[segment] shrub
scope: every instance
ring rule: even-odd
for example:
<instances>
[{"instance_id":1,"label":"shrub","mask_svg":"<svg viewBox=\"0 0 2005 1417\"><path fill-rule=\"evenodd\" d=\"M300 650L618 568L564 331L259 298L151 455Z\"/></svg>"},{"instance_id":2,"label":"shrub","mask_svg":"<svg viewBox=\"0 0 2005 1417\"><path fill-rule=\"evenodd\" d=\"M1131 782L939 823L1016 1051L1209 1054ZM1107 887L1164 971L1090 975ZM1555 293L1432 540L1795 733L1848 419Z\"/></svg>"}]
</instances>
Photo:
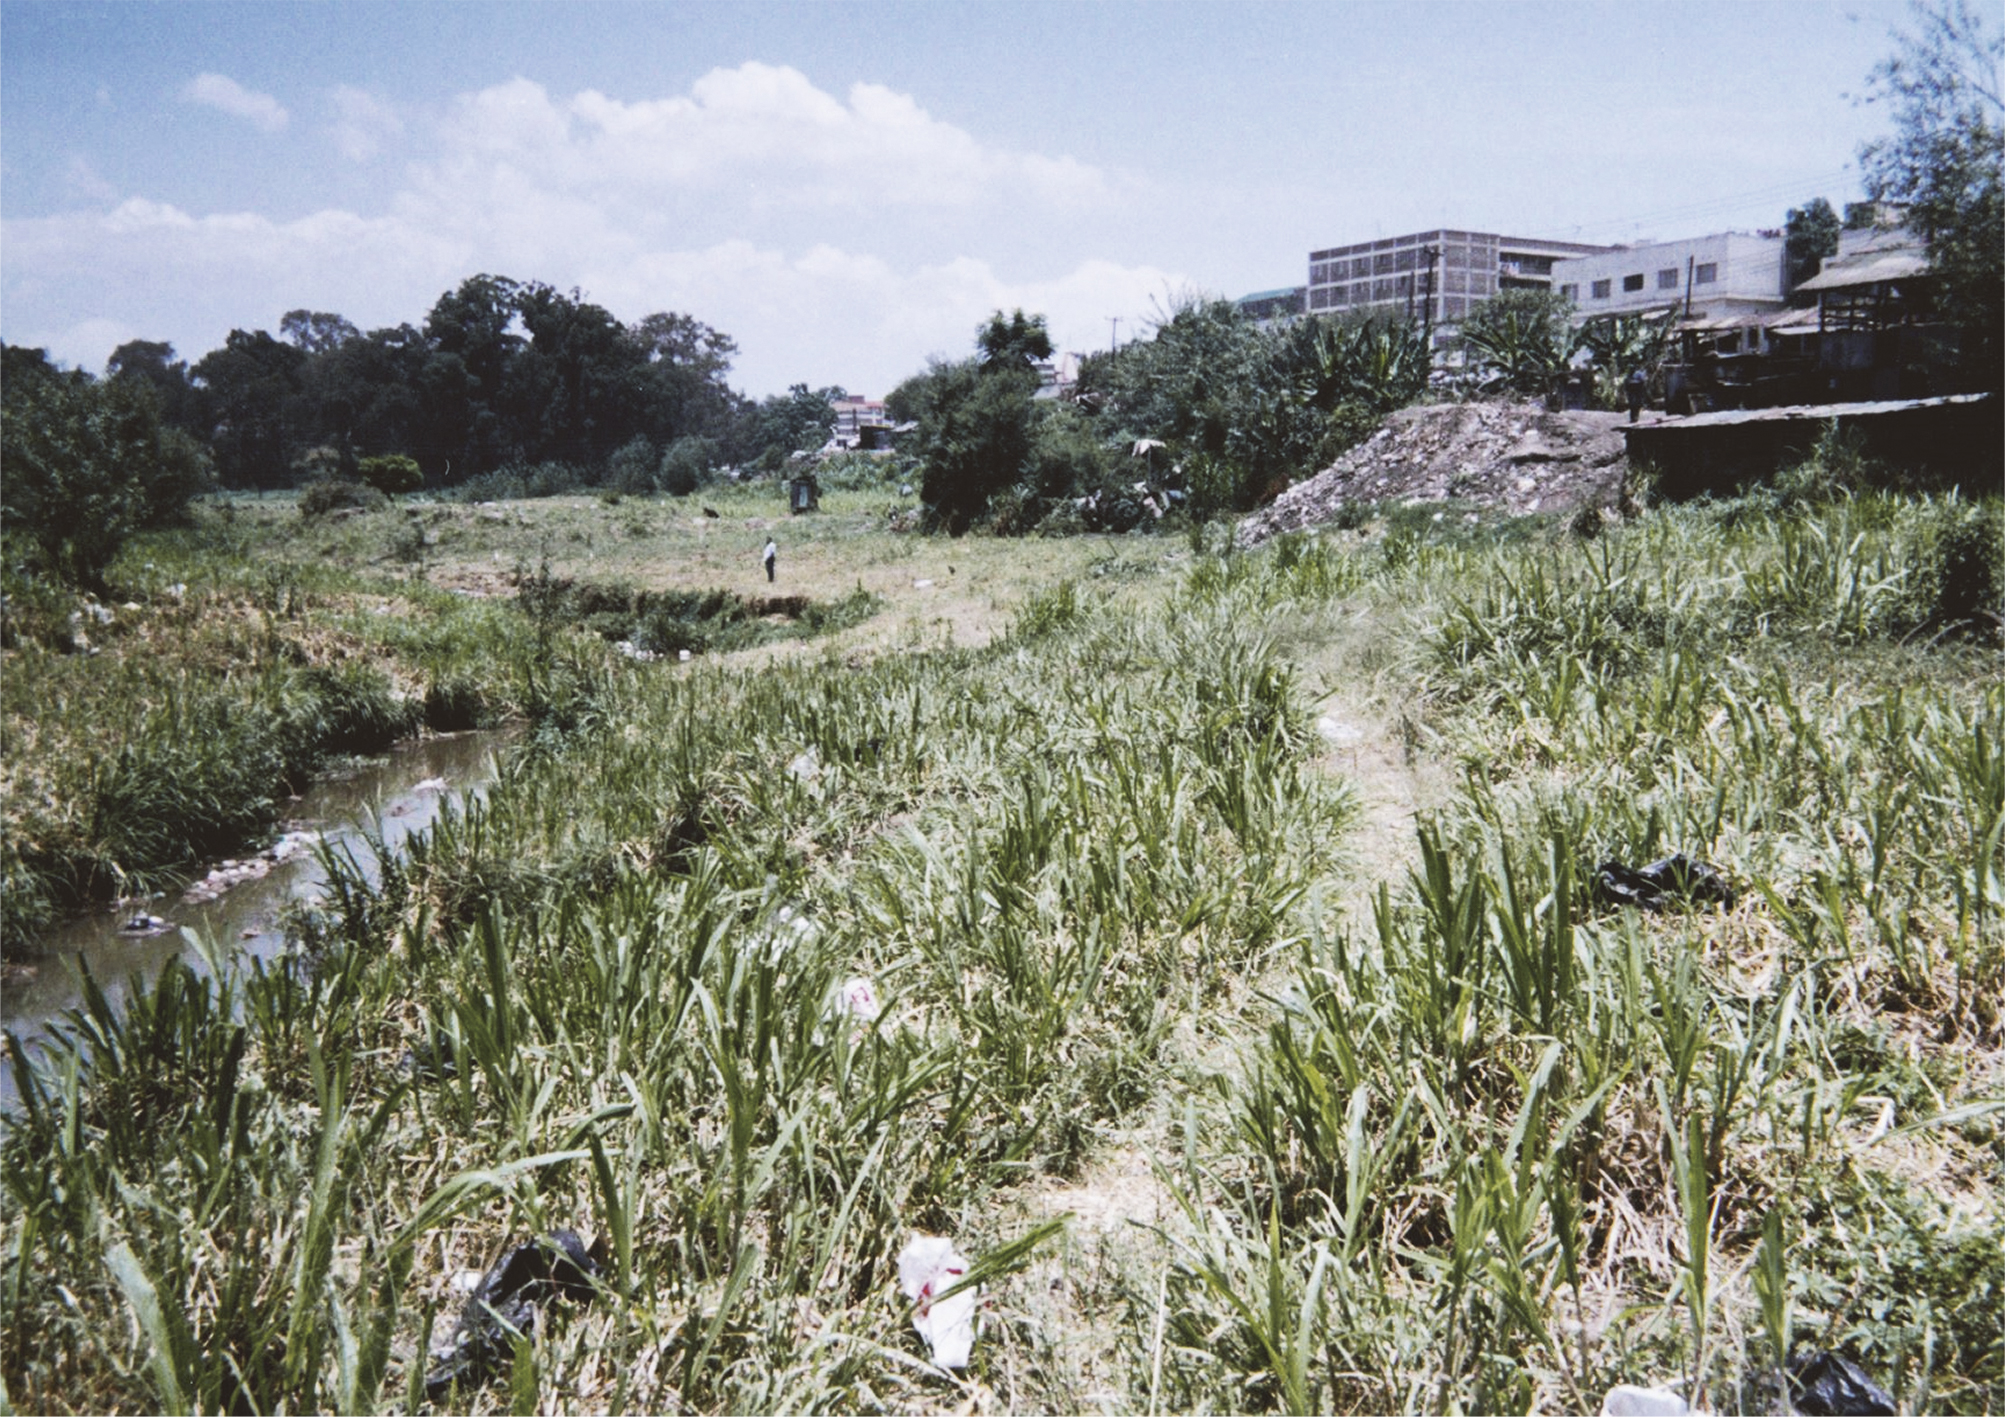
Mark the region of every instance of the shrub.
<instances>
[{"instance_id":1,"label":"shrub","mask_svg":"<svg viewBox=\"0 0 2005 1417\"><path fill-rule=\"evenodd\" d=\"M1997 503L1977 506L1951 500L1939 513L1934 544L1920 581L1921 598L1926 610L1925 626L1949 634L1996 638L2005 633L2005 519Z\"/></svg>"},{"instance_id":2,"label":"shrub","mask_svg":"<svg viewBox=\"0 0 2005 1417\"><path fill-rule=\"evenodd\" d=\"M0 508L9 536L23 539L46 571L69 584L101 589L104 572L128 536L141 527L166 524L182 515L189 500L212 483L207 457L188 434L161 426L157 398L150 386L126 379L100 383L83 374L56 370L39 351L7 350L5 386L0 386L0 459L6 470L0 489Z\"/></svg>"},{"instance_id":3,"label":"shrub","mask_svg":"<svg viewBox=\"0 0 2005 1417\"><path fill-rule=\"evenodd\" d=\"M423 474L419 464L411 457L399 453L362 458L356 468L361 481L387 496L416 491L423 486Z\"/></svg>"},{"instance_id":4,"label":"shrub","mask_svg":"<svg viewBox=\"0 0 2005 1417\"><path fill-rule=\"evenodd\" d=\"M653 443L644 436L637 436L613 452L607 463L606 486L610 492L627 495L642 495L655 490L657 453Z\"/></svg>"},{"instance_id":5,"label":"shrub","mask_svg":"<svg viewBox=\"0 0 2005 1417\"><path fill-rule=\"evenodd\" d=\"M661 490L675 496L687 496L696 491L716 465L718 453L717 444L710 438L688 436L674 440L661 454L657 471L657 481Z\"/></svg>"},{"instance_id":6,"label":"shrub","mask_svg":"<svg viewBox=\"0 0 2005 1417\"><path fill-rule=\"evenodd\" d=\"M387 499L382 492L362 483L338 479L312 483L302 490L299 499L299 510L302 517L315 518L346 510L377 510L387 505Z\"/></svg>"}]
</instances>

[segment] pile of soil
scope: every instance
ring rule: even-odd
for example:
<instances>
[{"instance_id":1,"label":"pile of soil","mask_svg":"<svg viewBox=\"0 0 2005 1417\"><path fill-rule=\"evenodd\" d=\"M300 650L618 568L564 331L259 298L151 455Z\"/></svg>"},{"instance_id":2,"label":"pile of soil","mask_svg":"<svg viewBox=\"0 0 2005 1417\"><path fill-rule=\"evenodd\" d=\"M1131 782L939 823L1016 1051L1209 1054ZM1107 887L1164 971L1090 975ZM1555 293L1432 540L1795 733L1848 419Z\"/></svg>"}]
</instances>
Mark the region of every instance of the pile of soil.
<instances>
[{"instance_id":1,"label":"pile of soil","mask_svg":"<svg viewBox=\"0 0 2005 1417\"><path fill-rule=\"evenodd\" d=\"M1627 468L1620 412L1549 411L1537 404L1486 402L1413 406L1393 413L1378 431L1323 472L1286 490L1273 503L1241 521L1236 535L1240 546L1253 546L1284 532L1317 526L1333 520L1346 503L1455 502L1514 515L1571 512L1582 506L1611 506L1618 500Z\"/></svg>"}]
</instances>

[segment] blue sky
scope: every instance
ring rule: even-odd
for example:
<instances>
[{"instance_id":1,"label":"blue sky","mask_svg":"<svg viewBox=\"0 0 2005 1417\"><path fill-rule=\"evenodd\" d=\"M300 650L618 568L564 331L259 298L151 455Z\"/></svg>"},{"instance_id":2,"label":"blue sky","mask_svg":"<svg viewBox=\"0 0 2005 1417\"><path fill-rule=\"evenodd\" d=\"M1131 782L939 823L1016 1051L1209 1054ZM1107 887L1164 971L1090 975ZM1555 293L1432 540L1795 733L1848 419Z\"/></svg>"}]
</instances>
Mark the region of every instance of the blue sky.
<instances>
[{"instance_id":1,"label":"blue sky","mask_svg":"<svg viewBox=\"0 0 2005 1417\"><path fill-rule=\"evenodd\" d=\"M93 370L126 338L167 339L193 361L237 327L274 329L289 308L332 309L365 328L421 319L438 294L478 271L578 288L625 320L681 309L737 339L736 384L757 397L802 380L880 396L932 355L961 356L988 310L1019 305L1046 314L1062 348L1104 347L1116 316L1124 339L1186 291L1233 295L1303 282L1309 249L1442 225L1595 241L1638 241L1771 226L1808 197L1858 198L1857 146L1884 129L1882 111L1853 101L1905 13L1896 0L1572 3L1258 3L727 4L723 3L61 3L11 0L0 6L0 335Z\"/></svg>"}]
</instances>

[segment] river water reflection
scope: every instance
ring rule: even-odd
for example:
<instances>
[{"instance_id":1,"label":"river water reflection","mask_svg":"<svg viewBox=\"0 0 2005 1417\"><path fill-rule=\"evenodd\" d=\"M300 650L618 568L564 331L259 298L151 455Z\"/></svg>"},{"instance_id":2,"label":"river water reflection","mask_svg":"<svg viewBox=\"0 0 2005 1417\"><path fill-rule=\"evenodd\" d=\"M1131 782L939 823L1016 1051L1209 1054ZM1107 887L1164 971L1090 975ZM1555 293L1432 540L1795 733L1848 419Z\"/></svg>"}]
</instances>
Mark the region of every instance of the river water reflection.
<instances>
[{"instance_id":1,"label":"river water reflection","mask_svg":"<svg viewBox=\"0 0 2005 1417\"><path fill-rule=\"evenodd\" d=\"M266 874L242 881L209 900L187 900L177 893L72 921L41 939L35 959L9 970L0 995L0 1025L31 1049L44 1037L48 1022L82 1001L80 961L114 1000L124 996L133 977L151 979L170 960L184 955L202 969L200 953L190 947L185 931L212 942L221 957L271 957L283 948L282 918L288 905L314 892L326 879L315 851L308 849L272 865ZM409 837L430 827L447 807L480 795L498 774L497 759L507 742L504 732L472 732L418 740L314 786L286 808L285 831L315 833L336 851L346 848L372 878L376 863L364 833L375 833L394 852ZM168 927L163 933L140 936L123 934L120 927L141 911L163 919ZM16 1092L12 1067L0 1067L0 1105L11 1106Z\"/></svg>"}]
</instances>

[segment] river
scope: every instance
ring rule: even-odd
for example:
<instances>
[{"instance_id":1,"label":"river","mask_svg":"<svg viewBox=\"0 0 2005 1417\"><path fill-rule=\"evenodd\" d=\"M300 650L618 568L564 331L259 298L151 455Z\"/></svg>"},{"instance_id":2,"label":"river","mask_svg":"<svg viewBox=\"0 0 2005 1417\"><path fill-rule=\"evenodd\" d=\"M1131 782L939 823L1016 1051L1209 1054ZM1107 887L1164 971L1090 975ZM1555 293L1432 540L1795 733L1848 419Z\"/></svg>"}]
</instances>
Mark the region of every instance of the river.
<instances>
[{"instance_id":1,"label":"river","mask_svg":"<svg viewBox=\"0 0 2005 1417\"><path fill-rule=\"evenodd\" d=\"M189 946L187 932L213 942L224 956L272 957L284 948L283 917L287 906L315 892L326 881L314 845L349 849L360 866L373 877L375 860L364 833L374 832L391 851L432 825L443 811L483 792L498 774L497 756L507 744L505 732L485 731L418 739L315 784L288 806L283 825L292 853L258 874L263 862L252 852L237 881L206 900L197 892L124 902L116 912L97 913L69 922L44 936L30 962L9 966L0 997L0 1028L13 1032L31 1052L45 1036L50 1021L81 1002L81 962L115 1001L123 997L133 977L152 979L169 960L183 956L202 968L200 953ZM0 1108L11 1109L16 1093L12 1065L0 1066ZM133 934L121 928L141 914L165 924L156 934Z\"/></svg>"}]
</instances>

